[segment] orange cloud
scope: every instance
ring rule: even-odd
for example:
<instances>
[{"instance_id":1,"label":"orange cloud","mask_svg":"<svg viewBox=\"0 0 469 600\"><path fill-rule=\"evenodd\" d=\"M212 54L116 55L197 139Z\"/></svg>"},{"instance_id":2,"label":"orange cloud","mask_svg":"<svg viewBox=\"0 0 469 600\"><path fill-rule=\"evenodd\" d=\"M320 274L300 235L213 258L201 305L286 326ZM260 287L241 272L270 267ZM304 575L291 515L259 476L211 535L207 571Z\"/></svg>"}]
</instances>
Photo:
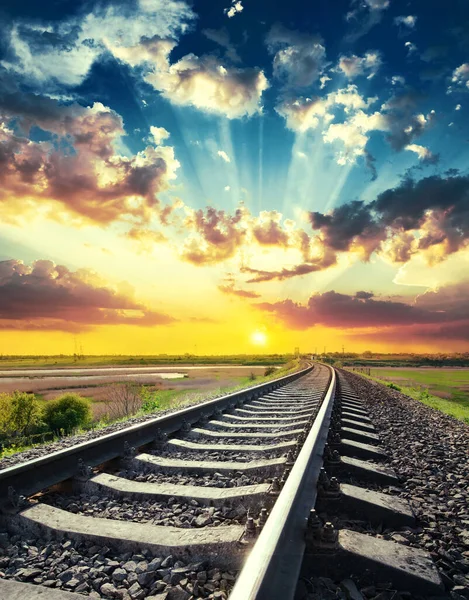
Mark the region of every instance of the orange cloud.
<instances>
[{"instance_id":1,"label":"orange cloud","mask_svg":"<svg viewBox=\"0 0 469 600\"><path fill-rule=\"evenodd\" d=\"M30 267L18 260L0 261L0 329L56 330L73 331L88 329L93 326L121 324L145 326L166 325L175 321L174 317L148 309L134 299L102 283L93 272L82 270L72 272L66 266L56 265L50 260L36 260Z\"/></svg>"}]
</instances>

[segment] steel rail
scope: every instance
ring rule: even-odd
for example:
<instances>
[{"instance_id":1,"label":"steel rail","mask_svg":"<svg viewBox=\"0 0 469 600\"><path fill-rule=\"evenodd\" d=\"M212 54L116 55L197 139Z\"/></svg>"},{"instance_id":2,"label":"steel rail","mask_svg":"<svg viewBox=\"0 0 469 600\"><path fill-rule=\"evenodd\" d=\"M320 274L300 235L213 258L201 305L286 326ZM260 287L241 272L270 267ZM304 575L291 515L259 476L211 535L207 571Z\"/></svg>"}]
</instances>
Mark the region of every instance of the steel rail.
<instances>
[{"instance_id":1,"label":"steel rail","mask_svg":"<svg viewBox=\"0 0 469 600\"><path fill-rule=\"evenodd\" d=\"M308 516L316 501L318 476L323 463L323 454L331 418L336 384L336 377L334 369L330 367L331 377L328 389L312 427L259 537L252 549L230 595L230 600L291 600L294 596L305 548L305 535Z\"/></svg>"},{"instance_id":2,"label":"steel rail","mask_svg":"<svg viewBox=\"0 0 469 600\"><path fill-rule=\"evenodd\" d=\"M310 372L314 366L309 366L302 370L250 388L234 392L218 398L197 404L163 416L154 418L46 455L0 470L0 507L9 502L9 486L13 487L17 495L29 496L77 475L79 458L85 465L94 467L123 455L125 443L137 447L154 442L159 430L169 435L180 430L184 422L195 423L205 416L210 416L216 410L235 406L258 397L293 381Z\"/></svg>"}]
</instances>

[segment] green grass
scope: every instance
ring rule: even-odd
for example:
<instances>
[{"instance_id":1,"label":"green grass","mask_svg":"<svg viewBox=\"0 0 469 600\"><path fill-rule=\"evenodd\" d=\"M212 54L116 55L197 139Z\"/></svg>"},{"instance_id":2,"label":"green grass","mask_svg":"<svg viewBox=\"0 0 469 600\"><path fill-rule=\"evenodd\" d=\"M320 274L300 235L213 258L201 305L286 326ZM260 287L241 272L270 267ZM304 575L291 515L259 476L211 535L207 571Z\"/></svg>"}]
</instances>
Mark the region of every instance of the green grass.
<instances>
[{"instance_id":1,"label":"green grass","mask_svg":"<svg viewBox=\"0 0 469 600\"><path fill-rule=\"evenodd\" d=\"M397 386L401 392L429 406L464 422L469 424L469 369L450 369L446 370L438 368L410 369L372 369L370 371L370 378L391 387Z\"/></svg>"},{"instance_id":2,"label":"green grass","mask_svg":"<svg viewBox=\"0 0 469 600\"><path fill-rule=\"evenodd\" d=\"M187 365L211 365L215 364L236 365L281 365L292 359L292 355L286 354L279 354L263 355L259 354L245 355L218 355L197 356L189 354L175 355L103 355L76 357L72 355L46 356L14 356L0 355L0 369L6 368L77 367L110 366L141 366L186 364Z\"/></svg>"}]
</instances>

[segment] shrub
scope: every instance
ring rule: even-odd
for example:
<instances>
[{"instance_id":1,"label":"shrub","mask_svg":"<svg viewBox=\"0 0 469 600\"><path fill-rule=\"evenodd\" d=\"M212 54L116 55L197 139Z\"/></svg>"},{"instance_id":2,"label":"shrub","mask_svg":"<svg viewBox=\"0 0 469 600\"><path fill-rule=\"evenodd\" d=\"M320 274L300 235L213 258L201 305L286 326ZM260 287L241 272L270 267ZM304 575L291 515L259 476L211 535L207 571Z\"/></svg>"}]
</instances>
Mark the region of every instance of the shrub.
<instances>
[{"instance_id":1,"label":"shrub","mask_svg":"<svg viewBox=\"0 0 469 600\"><path fill-rule=\"evenodd\" d=\"M142 407L143 401L139 387L135 383L129 382L112 384L107 387L106 399L107 415L109 420L114 420L129 416L135 415Z\"/></svg>"},{"instance_id":2,"label":"shrub","mask_svg":"<svg viewBox=\"0 0 469 600\"><path fill-rule=\"evenodd\" d=\"M87 425L90 420L91 415L89 402L77 394L69 393L49 402L44 408L43 419L51 431L59 433L60 432L69 433L79 427Z\"/></svg>"},{"instance_id":3,"label":"shrub","mask_svg":"<svg viewBox=\"0 0 469 600\"><path fill-rule=\"evenodd\" d=\"M256 380L256 376L252 371L249 376L249 380L252 381Z\"/></svg>"},{"instance_id":4,"label":"shrub","mask_svg":"<svg viewBox=\"0 0 469 600\"><path fill-rule=\"evenodd\" d=\"M39 427L41 413L39 403L35 395L19 391L15 391L11 394L0 394L0 435L7 439L16 436L26 435L29 434Z\"/></svg>"},{"instance_id":5,"label":"shrub","mask_svg":"<svg viewBox=\"0 0 469 600\"><path fill-rule=\"evenodd\" d=\"M142 399L142 403L141 407L142 411L146 413L150 413L155 411L159 409L161 404L160 399L157 392L153 391L153 392L146 388L143 385L140 391L140 395Z\"/></svg>"},{"instance_id":6,"label":"shrub","mask_svg":"<svg viewBox=\"0 0 469 600\"><path fill-rule=\"evenodd\" d=\"M401 391L401 388L397 385L393 383L390 383L386 385L389 388L397 391Z\"/></svg>"},{"instance_id":7,"label":"shrub","mask_svg":"<svg viewBox=\"0 0 469 600\"><path fill-rule=\"evenodd\" d=\"M276 372L276 368L272 366L270 366L265 369L264 376L269 376L275 373Z\"/></svg>"}]
</instances>

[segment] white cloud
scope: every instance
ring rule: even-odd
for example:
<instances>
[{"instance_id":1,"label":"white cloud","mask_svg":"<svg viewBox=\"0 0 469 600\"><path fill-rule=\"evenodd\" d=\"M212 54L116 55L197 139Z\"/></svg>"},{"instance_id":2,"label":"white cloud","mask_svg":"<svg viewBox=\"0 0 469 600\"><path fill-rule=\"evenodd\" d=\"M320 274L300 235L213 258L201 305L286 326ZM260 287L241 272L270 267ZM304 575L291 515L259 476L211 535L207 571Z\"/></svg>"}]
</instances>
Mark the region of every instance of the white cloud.
<instances>
[{"instance_id":1,"label":"white cloud","mask_svg":"<svg viewBox=\"0 0 469 600\"><path fill-rule=\"evenodd\" d=\"M169 138L170 134L165 128L161 127L150 126L150 133L152 138L155 145L161 145L162 142L168 138Z\"/></svg>"},{"instance_id":2,"label":"white cloud","mask_svg":"<svg viewBox=\"0 0 469 600\"><path fill-rule=\"evenodd\" d=\"M285 100L276 106L276 111L286 119L286 124L288 128L296 132L301 133L305 132L310 129L316 129L322 120L329 121L333 119L333 115L328 112L328 106L327 99L315 98L298 98L294 100Z\"/></svg>"},{"instance_id":3,"label":"white cloud","mask_svg":"<svg viewBox=\"0 0 469 600\"><path fill-rule=\"evenodd\" d=\"M402 76L394 76L391 78L391 82L393 86L396 85L405 85L405 78Z\"/></svg>"},{"instance_id":4,"label":"white cloud","mask_svg":"<svg viewBox=\"0 0 469 600\"><path fill-rule=\"evenodd\" d=\"M130 52L132 66L143 64L145 71L144 79L175 105L190 105L207 112L223 115L231 119L249 116L262 111L261 98L263 92L269 85L263 71L257 68L244 68L224 67L218 58L210 55L199 57L189 53L174 64L169 63L169 54L172 48L168 40L152 38L152 60L148 58L147 49L141 52L135 48L120 49L119 58L126 63Z\"/></svg>"},{"instance_id":5,"label":"white cloud","mask_svg":"<svg viewBox=\"0 0 469 600\"><path fill-rule=\"evenodd\" d=\"M326 143L331 143L335 141L341 141L346 152L339 153L337 163L344 164L348 162L354 162L357 157L365 154L365 148L369 138L368 133L374 130L387 131L389 127L385 116L378 112L368 115L360 109L355 115L343 123L332 123L323 133L323 138Z\"/></svg>"},{"instance_id":6,"label":"white cloud","mask_svg":"<svg viewBox=\"0 0 469 600\"><path fill-rule=\"evenodd\" d=\"M359 94L356 86L351 84L344 88L330 93L323 97L304 98L300 97L292 100L285 100L276 106L276 111L286 119L287 128L300 133L315 129L321 124L329 124L334 118L333 111L336 106L343 106L346 113L350 113L358 110L367 108L377 99L376 97L365 99Z\"/></svg>"},{"instance_id":7,"label":"white cloud","mask_svg":"<svg viewBox=\"0 0 469 600\"><path fill-rule=\"evenodd\" d=\"M228 185L224 187L224 191L230 191L231 189L232 188Z\"/></svg>"},{"instance_id":8,"label":"white cloud","mask_svg":"<svg viewBox=\"0 0 469 600\"><path fill-rule=\"evenodd\" d=\"M320 89L324 89L325 86L327 82L332 80L331 78L326 75L324 75L319 78L320 83Z\"/></svg>"},{"instance_id":9,"label":"white cloud","mask_svg":"<svg viewBox=\"0 0 469 600\"><path fill-rule=\"evenodd\" d=\"M435 162L436 156L427 148L423 146L415 144L410 144L405 146L405 150L411 151L417 154L418 158L423 161L428 162Z\"/></svg>"},{"instance_id":10,"label":"white cloud","mask_svg":"<svg viewBox=\"0 0 469 600\"><path fill-rule=\"evenodd\" d=\"M412 29L416 26L417 17L412 15L407 15L409 16L399 16L394 19L394 23L399 26L404 26Z\"/></svg>"},{"instance_id":11,"label":"white cloud","mask_svg":"<svg viewBox=\"0 0 469 600\"><path fill-rule=\"evenodd\" d=\"M139 8L109 5L105 9L99 8L80 17L73 17L66 20L45 22L24 20L14 23L9 32L9 39L5 40L9 44L11 58L0 63L9 70L48 89L55 89L60 85L77 86L84 81L94 63L102 58L107 50L134 46L144 38L159 36L163 38L173 38L187 30L188 24L194 17L192 10L185 2L178 0L141 0Z\"/></svg>"},{"instance_id":12,"label":"white cloud","mask_svg":"<svg viewBox=\"0 0 469 600\"><path fill-rule=\"evenodd\" d=\"M230 157L228 155L225 151L221 150L218 150L217 153L218 156L222 158L225 162L230 163L231 161Z\"/></svg>"},{"instance_id":13,"label":"white cloud","mask_svg":"<svg viewBox=\"0 0 469 600\"><path fill-rule=\"evenodd\" d=\"M367 74L367 78L370 79L376 74L381 65L381 57L379 51L368 51L361 57L356 55L346 56L340 56L337 69L345 74L347 78L352 79L358 76Z\"/></svg>"},{"instance_id":14,"label":"white cloud","mask_svg":"<svg viewBox=\"0 0 469 600\"><path fill-rule=\"evenodd\" d=\"M326 59L326 51L319 36L304 34L279 25L272 27L266 39L269 51L274 54L273 65L274 76L284 81L288 87L302 87L309 86L317 80L328 63Z\"/></svg>"},{"instance_id":15,"label":"white cloud","mask_svg":"<svg viewBox=\"0 0 469 600\"><path fill-rule=\"evenodd\" d=\"M223 12L230 18L234 17L236 14L242 12L244 8L241 1L239 0L232 0L232 4L230 8L225 8Z\"/></svg>"},{"instance_id":16,"label":"white cloud","mask_svg":"<svg viewBox=\"0 0 469 600\"><path fill-rule=\"evenodd\" d=\"M296 153L299 158L306 159L307 157L307 156L304 152L300 151L297 151Z\"/></svg>"},{"instance_id":17,"label":"white cloud","mask_svg":"<svg viewBox=\"0 0 469 600\"><path fill-rule=\"evenodd\" d=\"M452 78L452 82L458 85L464 85L469 88L469 63L463 63L457 68L453 71Z\"/></svg>"},{"instance_id":18,"label":"white cloud","mask_svg":"<svg viewBox=\"0 0 469 600\"><path fill-rule=\"evenodd\" d=\"M408 53L409 56L417 52L417 46L411 42L409 41L408 41L404 44L407 49Z\"/></svg>"},{"instance_id":19,"label":"white cloud","mask_svg":"<svg viewBox=\"0 0 469 600\"><path fill-rule=\"evenodd\" d=\"M459 111L461 108L461 104L457 104L455 108L456 111Z\"/></svg>"}]
</instances>

